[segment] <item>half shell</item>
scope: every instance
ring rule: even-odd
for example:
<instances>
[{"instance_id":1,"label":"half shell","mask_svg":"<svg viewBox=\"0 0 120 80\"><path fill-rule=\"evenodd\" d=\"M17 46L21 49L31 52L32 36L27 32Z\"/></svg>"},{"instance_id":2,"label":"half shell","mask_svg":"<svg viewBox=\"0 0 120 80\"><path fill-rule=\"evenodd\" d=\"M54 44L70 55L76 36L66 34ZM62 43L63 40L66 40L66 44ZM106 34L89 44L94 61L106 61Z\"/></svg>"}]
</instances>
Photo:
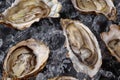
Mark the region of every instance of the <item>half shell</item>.
<instances>
[{"instance_id":1,"label":"half shell","mask_svg":"<svg viewBox=\"0 0 120 80\"><path fill-rule=\"evenodd\" d=\"M12 5L11 7L10 7L6 10L0 15L0 23L6 24L9 25L14 28L21 30L25 29L29 27L35 22L39 21L39 19L47 17L59 17L59 11L60 11L62 6L61 5L57 0L15 0L15 1Z\"/></svg>"},{"instance_id":2,"label":"half shell","mask_svg":"<svg viewBox=\"0 0 120 80\"><path fill-rule=\"evenodd\" d=\"M110 20L115 20L116 18L116 9L114 5L112 0L71 0L73 4L76 9L82 12L86 12L84 13L89 12L102 13L103 14Z\"/></svg>"},{"instance_id":3,"label":"half shell","mask_svg":"<svg viewBox=\"0 0 120 80\"><path fill-rule=\"evenodd\" d=\"M35 39L28 39L28 40L20 42L14 46L10 48L8 53L4 61L3 70L4 68L3 75L3 80L15 80L24 79L30 76L34 76L35 75L44 67L47 60L50 52L49 49L43 42L34 40Z\"/></svg>"},{"instance_id":4,"label":"half shell","mask_svg":"<svg viewBox=\"0 0 120 80\"><path fill-rule=\"evenodd\" d=\"M93 77L98 71L101 66L102 62L101 52L96 38L93 33L89 30L89 28L80 22L78 21L67 19L62 19L61 22L63 28L64 34L66 37L66 45L69 52L68 51L68 55L72 61L74 67L77 72L81 72L86 74L90 76L91 77Z\"/></svg>"},{"instance_id":5,"label":"half shell","mask_svg":"<svg viewBox=\"0 0 120 80\"><path fill-rule=\"evenodd\" d=\"M101 35L102 40L104 41L107 47L113 56L117 58L116 59L120 62L120 26L113 24L110 26L110 31L108 32L103 32Z\"/></svg>"}]
</instances>

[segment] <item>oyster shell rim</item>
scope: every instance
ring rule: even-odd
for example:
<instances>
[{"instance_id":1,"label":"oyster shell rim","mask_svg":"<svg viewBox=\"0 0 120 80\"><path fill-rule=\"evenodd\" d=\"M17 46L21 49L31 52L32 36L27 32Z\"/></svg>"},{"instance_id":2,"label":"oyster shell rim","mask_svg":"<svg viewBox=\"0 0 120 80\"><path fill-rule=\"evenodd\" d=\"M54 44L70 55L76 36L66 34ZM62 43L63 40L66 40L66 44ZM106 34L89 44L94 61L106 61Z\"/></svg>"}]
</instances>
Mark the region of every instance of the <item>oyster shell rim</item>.
<instances>
[{"instance_id":1,"label":"oyster shell rim","mask_svg":"<svg viewBox=\"0 0 120 80\"><path fill-rule=\"evenodd\" d=\"M93 10L90 11L83 10L78 7L77 8L76 0L71 0L72 4L73 4L74 8L81 12L85 14L92 13L94 13L98 15L98 14L102 14L109 20L114 20L112 21L116 20L117 16L117 12L116 8L113 3L113 0L105 0L110 8L110 11L106 14L102 12L98 11L94 11L96 10L92 11ZM110 15L110 18L108 13L111 13L112 15L111 17ZM110 2L107 2L108 1Z\"/></svg>"},{"instance_id":2,"label":"oyster shell rim","mask_svg":"<svg viewBox=\"0 0 120 80\"><path fill-rule=\"evenodd\" d=\"M110 25L110 30L108 32L103 32L100 35L103 42L105 43L106 47L107 47L111 55L114 56L120 62L120 57L117 56L116 53L108 46L108 44L111 41L115 39L117 39L117 38L120 39L119 35L117 35L118 34L113 32L113 31L116 31L119 32L120 35L120 32L119 31L120 31L120 26L119 25L113 24ZM104 36L106 36L107 35L107 39L106 40L104 40ZM114 35L117 35L117 36L114 36ZM108 39L109 37L110 39ZM113 33L113 34L112 33ZM112 34L112 35L111 34Z\"/></svg>"},{"instance_id":3,"label":"oyster shell rim","mask_svg":"<svg viewBox=\"0 0 120 80\"><path fill-rule=\"evenodd\" d=\"M46 3L49 3L45 1L47 0L40 0L45 6L46 10L48 10L49 8L49 10L46 16L39 18L39 17L27 22L23 23L18 23L18 24L4 19L7 19L3 17L6 16L8 10L15 6L16 5L21 1L19 0L15 0L10 7L9 7L4 11L1 13L0 14L0 24L1 24L5 25L3 24L7 25L4 27L16 28L14 29L20 30L24 30L30 27L31 27L32 24L36 22L40 21L40 19L53 17L54 18L61 16L59 15L59 11L60 12L62 8L62 4L57 0L51 0L52 6L50 3L49 5ZM53 7L56 7L54 10ZM54 14L52 13L55 12ZM54 5L55 4L57 5Z\"/></svg>"},{"instance_id":4,"label":"oyster shell rim","mask_svg":"<svg viewBox=\"0 0 120 80\"><path fill-rule=\"evenodd\" d=\"M15 79L25 79L29 77L37 75L38 72L40 72L40 70L42 70L45 67L45 65L49 57L49 54L50 54L50 50L49 50L49 47L41 41L43 41L35 40L36 39L30 38L31 39L23 40L23 41L19 42L10 48L4 60L4 63L3 63L3 80L4 80L4 78L9 78L7 75L9 74L8 74L6 69L8 64L7 64L7 60L12 52L14 52L18 48L22 46L24 46L29 48L33 51L34 54L37 56L35 53L35 52L34 52L35 50L32 50L29 46L35 46L34 41L36 43L36 42L39 42L40 44L43 45L44 47L46 47L47 50L46 50L47 56L45 56L45 58L42 60L42 62L41 62L42 64L39 63L40 65L38 65L38 67L37 67L37 64L35 65L37 67L37 69L33 69L32 71L27 74L18 77L15 77ZM33 42L33 44L30 43ZM25 44L25 43L27 43ZM41 47L39 46L39 47ZM38 47L38 46L37 47ZM47 51L48 50L48 51ZM38 54L38 53L37 53ZM37 60L37 59L36 60ZM14 77L13 78L14 78Z\"/></svg>"},{"instance_id":5,"label":"oyster shell rim","mask_svg":"<svg viewBox=\"0 0 120 80\"><path fill-rule=\"evenodd\" d=\"M79 21L77 20L65 19L61 19L60 23L61 21L61 27L62 25L63 32L66 38L65 43L65 48L66 46L69 52L68 51L68 55L71 60L73 64L74 69L78 72L82 72L90 76L91 78L95 75L96 75L99 70L100 66L101 67L102 63L102 59L101 50L98 43L97 39L87 26L83 24ZM98 46L98 59L96 63L97 63L95 66L96 68L90 71L86 71L88 72L84 71L86 72L82 71L82 70L77 71L74 66L74 62L76 61L72 61L72 57L71 58L69 53L72 53L71 56L73 56L73 58L76 58L76 56L74 55L69 45L70 45L68 40L67 31L66 33L65 29L67 26L66 25L63 20L69 20L67 22L69 21L69 23L74 22L75 20L75 22L79 22L79 24L82 24L80 25L85 26L85 29L89 32L93 34L91 35L90 36L94 38L94 39L97 44L94 45ZM81 62L79 63L84 65L81 66L83 66L85 65ZM65 24L65 26L63 25ZM97 66L98 64L99 66ZM77 61L78 61L78 60L77 59ZM75 63L75 65L76 65L76 64ZM92 73L92 71L93 71L93 72ZM67 24L68 24L68 23L67 23Z\"/></svg>"}]
</instances>

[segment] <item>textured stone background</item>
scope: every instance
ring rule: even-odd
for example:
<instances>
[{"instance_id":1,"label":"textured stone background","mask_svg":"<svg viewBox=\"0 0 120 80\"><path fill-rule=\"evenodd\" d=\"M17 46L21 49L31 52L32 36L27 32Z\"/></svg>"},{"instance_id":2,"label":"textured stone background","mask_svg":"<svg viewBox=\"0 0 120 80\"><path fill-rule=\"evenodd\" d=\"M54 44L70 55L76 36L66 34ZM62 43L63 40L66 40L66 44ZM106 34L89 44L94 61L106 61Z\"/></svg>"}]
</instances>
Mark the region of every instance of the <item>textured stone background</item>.
<instances>
[{"instance_id":1,"label":"textured stone background","mask_svg":"<svg viewBox=\"0 0 120 80\"><path fill-rule=\"evenodd\" d=\"M7 53L9 48L19 42L26 39L33 38L37 39L42 40L49 46L51 51L50 56L47 63L46 67L36 76L38 77L31 77L30 80L47 80L47 79L55 76L64 75L68 75L73 76L81 80L84 78L88 79L86 80L91 80L87 75L80 73L76 73L72 66L71 60L66 57L65 56L67 52L67 50L64 46L65 38L63 34L62 29L60 25L60 19L63 18L67 18L72 19L79 20L83 23L88 26L91 31L95 34L100 45L103 58L103 63L101 68L98 73L94 78L94 80L120 80L120 64L115 58L111 56L108 50L103 42L100 37L100 33L104 31L108 31L109 29L109 25L113 23L118 24L120 24L120 0L114 0L114 3L117 9L117 20L115 21L108 21L106 17L104 15L100 14L96 15L97 14L85 14L81 13L74 8L70 0L58 0L62 3L63 7L63 8L60 13L60 18L50 18L42 19L38 22L35 23L28 29L21 31L16 30L8 28L4 25L0 25L0 79L2 76L2 67L3 61ZM11 5L14 0L0 0L0 12L2 12Z\"/></svg>"}]
</instances>

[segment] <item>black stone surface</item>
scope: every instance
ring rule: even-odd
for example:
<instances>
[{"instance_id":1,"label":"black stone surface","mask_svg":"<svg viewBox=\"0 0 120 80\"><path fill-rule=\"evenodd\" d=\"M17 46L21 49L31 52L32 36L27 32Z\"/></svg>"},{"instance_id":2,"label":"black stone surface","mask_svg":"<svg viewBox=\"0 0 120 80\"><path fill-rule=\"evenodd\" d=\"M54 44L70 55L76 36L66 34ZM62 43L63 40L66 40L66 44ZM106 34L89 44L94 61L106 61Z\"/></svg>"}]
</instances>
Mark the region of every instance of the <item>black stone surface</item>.
<instances>
[{"instance_id":1,"label":"black stone surface","mask_svg":"<svg viewBox=\"0 0 120 80\"><path fill-rule=\"evenodd\" d=\"M67 18L80 21L86 25L88 26L88 27L95 35L96 36L100 46L102 55L103 57L103 63L101 68L98 73L94 78L94 80L120 80L120 64L115 58L111 56L103 41L102 41L100 37L100 33L105 31L109 31L109 25L113 23L116 24L120 24L120 0L114 0L114 3L117 9L117 20L115 21L109 21L104 15L100 14L96 15L97 14L85 14L81 13L74 8L70 0L58 0L62 3L63 7L60 13L60 18L50 18L42 19L38 22L34 23L31 27L25 30L21 31L20 31L6 27L5 25L0 25L0 78L2 78L3 64L4 59L7 54L9 48L14 45L23 40L30 39L28 38L33 38L44 41L50 48L51 51L50 56L44 69L35 77L32 77L28 80L46 80L49 78L57 76L66 75L73 76L79 79L79 80L83 80L85 77L87 80L91 80L88 75L86 75L82 73L77 73L73 68L73 67L72 63L70 59L66 57L67 52L68 52L66 48L64 47L65 37L63 34L62 29L60 23L60 19L63 18L63 19ZM0 0L0 12L2 12L10 6L14 0Z\"/></svg>"}]
</instances>

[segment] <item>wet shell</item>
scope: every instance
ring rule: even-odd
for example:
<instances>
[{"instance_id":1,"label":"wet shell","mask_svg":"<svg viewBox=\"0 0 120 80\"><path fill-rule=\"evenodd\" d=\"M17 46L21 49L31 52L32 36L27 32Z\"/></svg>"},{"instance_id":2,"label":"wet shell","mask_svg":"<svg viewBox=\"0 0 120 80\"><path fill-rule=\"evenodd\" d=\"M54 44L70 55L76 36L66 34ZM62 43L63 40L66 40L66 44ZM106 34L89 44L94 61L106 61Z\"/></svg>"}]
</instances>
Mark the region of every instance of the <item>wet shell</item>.
<instances>
[{"instance_id":1,"label":"wet shell","mask_svg":"<svg viewBox=\"0 0 120 80\"><path fill-rule=\"evenodd\" d=\"M68 53L68 57L72 60L73 66L77 72L81 72L86 74L90 76L91 77L93 77L98 71L101 66L102 62L101 52L96 38L93 33L89 30L89 28L80 22L78 21L67 19L62 19L61 22L65 37L66 37L66 46L69 52Z\"/></svg>"},{"instance_id":2,"label":"wet shell","mask_svg":"<svg viewBox=\"0 0 120 80\"><path fill-rule=\"evenodd\" d=\"M61 5L57 0L15 0L15 1L12 5L12 6L5 10L0 16L0 23L6 24L10 26L11 27L21 30L23 30L31 26L33 23L38 21L42 18L49 17L59 17L59 11L60 11L62 6Z\"/></svg>"},{"instance_id":3,"label":"wet shell","mask_svg":"<svg viewBox=\"0 0 120 80\"><path fill-rule=\"evenodd\" d=\"M28 39L28 40L20 42L14 46L10 48L6 57L4 61L3 68L4 69L3 74L3 80L18 80L25 79L27 78L35 75L44 67L47 60L50 52L49 49L43 42L32 39Z\"/></svg>"},{"instance_id":4,"label":"wet shell","mask_svg":"<svg viewBox=\"0 0 120 80\"><path fill-rule=\"evenodd\" d=\"M102 13L103 14L110 20L115 20L116 18L116 9L114 5L112 0L71 0L75 8L80 11L83 12L87 13L88 12Z\"/></svg>"},{"instance_id":5,"label":"wet shell","mask_svg":"<svg viewBox=\"0 0 120 80\"><path fill-rule=\"evenodd\" d=\"M70 76L62 76L61 77L57 77L50 79L47 80L79 80L75 78Z\"/></svg>"},{"instance_id":6,"label":"wet shell","mask_svg":"<svg viewBox=\"0 0 120 80\"><path fill-rule=\"evenodd\" d=\"M117 58L116 59L120 62L120 26L113 24L110 26L110 31L108 32L103 32L101 35L102 40L104 41L107 47L113 56Z\"/></svg>"}]
</instances>

